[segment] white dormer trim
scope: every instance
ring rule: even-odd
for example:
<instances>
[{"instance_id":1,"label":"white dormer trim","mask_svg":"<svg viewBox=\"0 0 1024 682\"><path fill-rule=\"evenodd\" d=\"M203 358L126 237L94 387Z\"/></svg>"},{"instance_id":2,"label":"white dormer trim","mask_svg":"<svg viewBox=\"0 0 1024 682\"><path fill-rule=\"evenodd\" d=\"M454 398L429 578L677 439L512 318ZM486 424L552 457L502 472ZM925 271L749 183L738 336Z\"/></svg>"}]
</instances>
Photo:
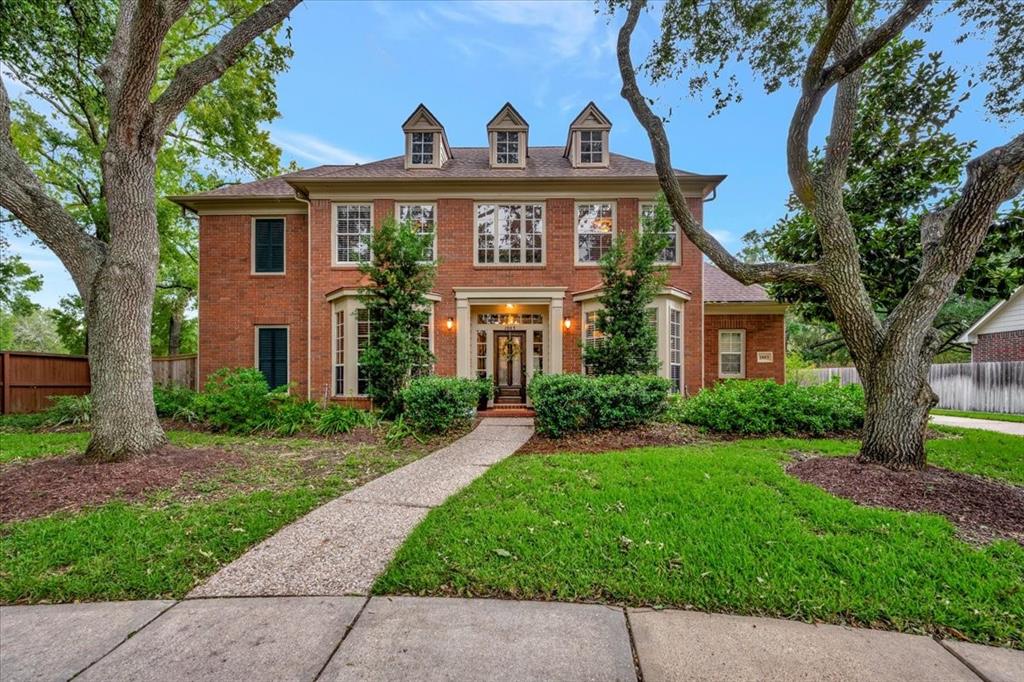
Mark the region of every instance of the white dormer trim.
<instances>
[{"instance_id":1,"label":"white dormer trim","mask_svg":"<svg viewBox=\"0 0 1024 682\"><path fill-rule=\"evenodd\" d=\"M430 168L442 168L447 161L452 155L446 136L444 128L438 120L425 105L420 104L403 124L402 128L405 135L405 169L410 170ZM413 143L414 135L430 135L432 146L432 158L430 163L413 163Z\"/></svg>"},{"instance_id":2,"label":"white dormer trim","mask_svg":"<svg viewBox=\"0 0 1024 682\"><path fill-rule=\"evenodd\" d=\"M569 159L572 166L578 168L605 168L609 166L610 157L609 144L610 131L612 126L610 121L593 102L589 102L570 125L566 146L563 156ZM601 153L601 160L585 159L582 150L582 138L585 131L588 136L596 136L595 142L600 143Z\"/></svg>"},{"instance_id":3,"label":"white dormer trim","mask_svg":"<svg viewBox=\"0 0 1024 682\"><path fill-rule=\"evenodd\" d=\"M525 168L528 155L528 123L510 103L507 102L487 124L489 152L489 164L491 168L502 169L521 169ZM515 163L499 162L498 147L498 138L507 136L511 138L519 151Z\"/></svg>"}]
</instances>

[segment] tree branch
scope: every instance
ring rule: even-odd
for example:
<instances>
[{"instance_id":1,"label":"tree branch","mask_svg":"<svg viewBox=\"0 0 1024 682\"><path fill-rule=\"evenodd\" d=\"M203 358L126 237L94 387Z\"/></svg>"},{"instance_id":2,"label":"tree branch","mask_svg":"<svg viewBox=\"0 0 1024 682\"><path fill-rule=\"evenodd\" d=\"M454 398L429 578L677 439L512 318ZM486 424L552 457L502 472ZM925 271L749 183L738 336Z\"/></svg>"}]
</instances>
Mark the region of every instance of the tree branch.
<instances>
[{"instance_id":1,"label":"tree branch","mask_svg":"<svg viewBox=\"0 0 1024 682\"><path fill-rule=\"evenodd\" d=\"M271 0L230 30L209 52L178 69L171 82L154 104L157 130L163 131L201 89L218 78L240 59L246 47L261 34L284 20L300 0Z\"/></svg>"},{"instance_id":2,"label":"tree branch","mask_svg":"<svg viewBox=\"0 0 1024 682\"><path fill-rule=\"evenodd\" d=\"M0 205L15 216L50 248L61 260L73 278L84 301L106 253L106 246L99 241L85 233L75 219L56 201L47 195L39 180L18 154L11 137L10 102L2 76L0 76Z\"/></svg>"},{"instance_id":3,"label":"tree branch","mask_svg":"<svg viewBox=\"0 0 1024 682\"><path fill-rule=\"evenodd\" d=\"M638 86L630 54L630 43L640 12L646 4L644 0L631 0L626 19L619 32L617 47L618 62L623 84L621 95L630 105L637 119L646 131L650 141L661 188L674 218L690 241L728 274L743 283L787 281L805 283L817 283L821 277L817 264L802 264L779 262L752 264L741 261L728 251L696 221L689 209L672 165L668 140L661 120L652 112Z\"/></svg>"}]
</instances>

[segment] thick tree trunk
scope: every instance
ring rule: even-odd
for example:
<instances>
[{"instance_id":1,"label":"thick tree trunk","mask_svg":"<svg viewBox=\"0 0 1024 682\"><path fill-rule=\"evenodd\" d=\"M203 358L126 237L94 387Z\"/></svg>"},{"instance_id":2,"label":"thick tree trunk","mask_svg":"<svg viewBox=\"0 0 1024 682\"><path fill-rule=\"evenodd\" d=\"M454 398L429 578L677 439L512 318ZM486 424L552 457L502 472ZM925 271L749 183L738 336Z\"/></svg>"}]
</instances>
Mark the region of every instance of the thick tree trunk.
<instances>
[{"instance_id":1,"label":"thick tree trunk","mask_svg":"<svg viewBox=\"0 0 1024 682\"><path fill-rule=\"evenodd\" d=\"M109 145L104 160L112 241L108 254L88 293L87 318L91 336L89 353L93 403L92 436L83 459L99 462L121 461L153 449L167 442L154 408L150 334L159 246L154 196L155 154L136 150L112 149Z\"/></svg>"},{"instance_id":2,"label":"thick tree trunk","mask_svg":"<svg viewBox=\"0 0 1024 682\"><path fill-rule=\"evenodd\" d=\"M861 461L879 464L896 470L921 469L926 465L925 442L929 411L937 402L937 397L927 382L930 359L891 358L876 363L861 373L866 400L865 420L859 457Z\"/></svg>"}]
</instances>

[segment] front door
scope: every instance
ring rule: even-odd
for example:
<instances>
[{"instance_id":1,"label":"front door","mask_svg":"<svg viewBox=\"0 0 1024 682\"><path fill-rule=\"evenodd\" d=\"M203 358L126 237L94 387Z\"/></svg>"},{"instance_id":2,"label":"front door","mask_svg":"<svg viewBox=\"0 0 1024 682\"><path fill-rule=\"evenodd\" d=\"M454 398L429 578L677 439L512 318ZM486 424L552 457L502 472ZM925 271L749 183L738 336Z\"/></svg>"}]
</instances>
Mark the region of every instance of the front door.
<instances>
[{"instance_id":1,"label":"front door","mask_svg":"<svg viewBox=\"0 0 1024 682\"><path fill-rule=\"evenodd\" d=\"M495 369L494 374L497 391L496 402L510 402L525 403L526 397L526 363L525 350L526 331L494 331L495 350Z\"/></svg>"}]
</instances>

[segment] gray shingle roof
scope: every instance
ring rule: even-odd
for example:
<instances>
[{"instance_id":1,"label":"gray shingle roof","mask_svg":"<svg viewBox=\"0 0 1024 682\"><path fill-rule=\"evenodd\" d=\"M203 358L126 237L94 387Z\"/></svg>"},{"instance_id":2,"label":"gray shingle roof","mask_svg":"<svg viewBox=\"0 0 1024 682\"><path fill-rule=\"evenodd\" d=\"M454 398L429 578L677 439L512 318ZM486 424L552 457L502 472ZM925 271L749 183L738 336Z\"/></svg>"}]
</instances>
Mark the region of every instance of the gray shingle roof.
<instances>
[{"instance_id":1,"label":"gray shingle roof","mask_svg":"<svg viewBox=\"0 0 1024 682\"><path fill-rule=\"evenodd\" d=\"M705 263L703 281L705 302L775 302L761 285L745 285L734 279L711 263Z\"/></svg>"}]
</instances>

